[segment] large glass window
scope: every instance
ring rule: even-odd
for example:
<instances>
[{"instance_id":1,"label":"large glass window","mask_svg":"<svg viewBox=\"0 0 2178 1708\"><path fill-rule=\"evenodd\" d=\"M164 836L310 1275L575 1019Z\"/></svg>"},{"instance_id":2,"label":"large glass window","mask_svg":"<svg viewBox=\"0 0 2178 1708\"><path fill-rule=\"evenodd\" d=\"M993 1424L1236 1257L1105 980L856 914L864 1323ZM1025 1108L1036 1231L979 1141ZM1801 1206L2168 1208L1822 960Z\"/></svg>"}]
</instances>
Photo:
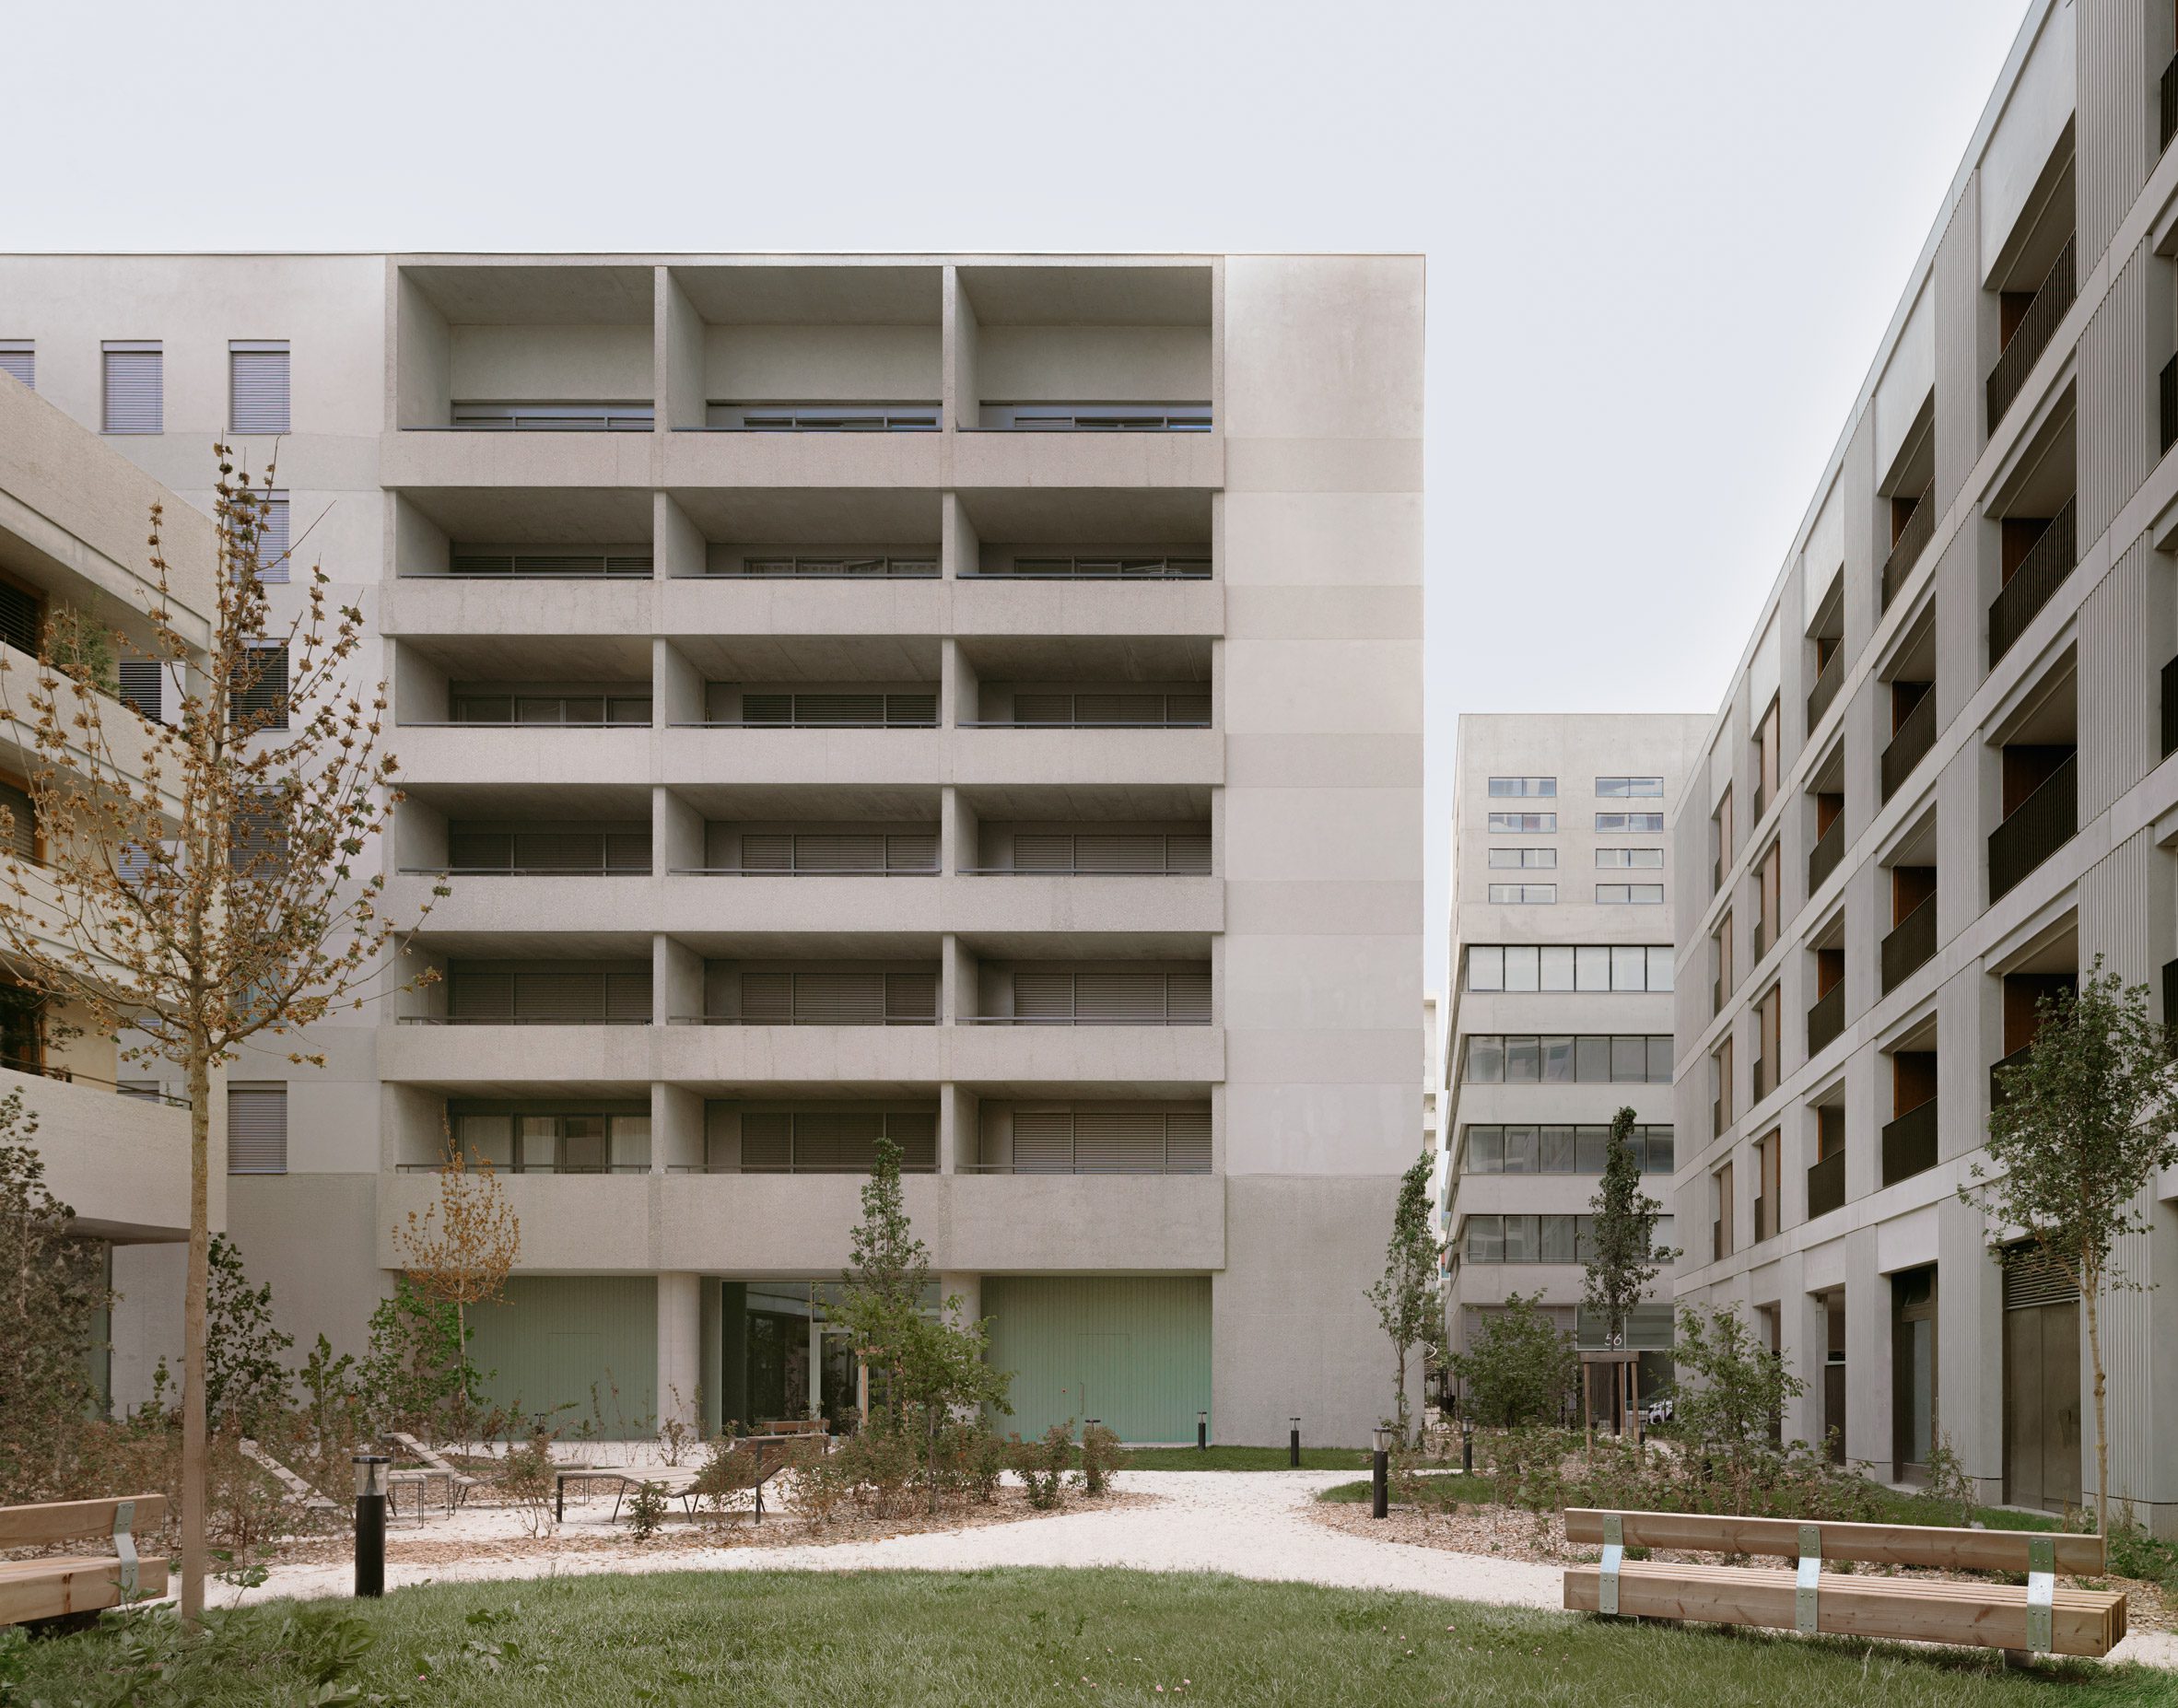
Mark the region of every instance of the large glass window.
<instances>
[{"instance_id":1,"label":"large glass window","mask_svg":"<svg viewBox=\"0 0 2178 1708\"><path fill-rule=\"evenodd\" d=\"M1611 799L1661 798L1663 794L1663 780L1660 777L1618 776L1596 778L1595 791L1598 798Z\"/></svg>"},{"instance_id":2,"label":"large glass window","mask_svg":"<svg viewBox=\"0 0 2178 1708\"><path fill-rule=\"evenodd\" d=\"M1492 812L1488 815L1488 830L1493 834L1554 834L1557 829L1557 813L1552 813Z\"/></svg>"},{"instance_id":3,"label":"large glass window","mask_svg":"<svg viewBox=\"0 0 2178 1708\"><path fill-rule=\"evenodd\" d=\"M1468 988L1471 991L1505 992L1669 992L1672 989L1672 951L1665 945L1470 945L1467 951Z\"/></svg>"},{"instance_id":4,"label":"large glass window","mask_svg":"<svg viewBox=\"0 0 2178 1708\"><path fill-rule=\"evenodd\" d=\"M1470 946L1467 952L1467 987L1470 991L1496 992L1505 989L1505 949L1497 945Z\"/></svg>"},{"instance_id":5,"label":"large glass window","mask_svg":"<svg viewBox=\"0 0 2178 1708\"><path fill-rule=\"evenodd\" d=\"M1556 884L1545 883L1493 883L1488 886L1488 899L1491 904L1521 906L1529 905L1554 905L1557 899Z\"/></svg>"},{"instance_id":6,"label":"large glass window","mask_svg":"<svg viewBox=\"0 0 2178 1708\"><path fill-rule=\"evenodd\" d=\"M1593 1218L1587 1215L1470 1215L1463 1221L1461 1232L1465 1260L1479 1263L1586 1262L1592 1253ZM1672 1240L1671 1217L1658 1217L1652 1236L1653 1246L1669 1250Z\"/></svg>"},{"instance_id":7,"label":"large glass window","mask_svg":"<svg viewBox=\"0 0 2178 1708\"><path fill-rule=\"evenodd\" d=\"M1595 898L1598 905L1661 905L1664 900L1664 889L1660 883L1600 883L1595 886Z\"/></svg>"},{"instance_id":8,"label":"large glass window","mask_svg":"<svg viewBox=\"0 0 2178 1708\"><path fill-rule=\"evenodd\" d=\"M1602 848L1595 850L1595 867L1599 870L1649 870L1661 869L1664 863L1662 848Z\"/></svg>"},{"instance_id":9,"label":"large glass window","mask_svg":"<svg viewBox=\"0 0 2178 1708\"><path fill-rule=\"evenodd\" d=\"M1664 815L1660 813L1596 813L1594 824L1596 832L1603 834L1661 833L1664 829Z\"/></svg>"},{"instance_id":10,"label":"large glass window","mask_svg":"<svg viewBox=\"0 0 2178 1708\"><path fill-rule=\"evenodd\" d=\"M1493 776L1489 778L1488 790L1490 798L1553 798L1557 795L1556 778L1545 776Z\"/></svg>"},{"instance_id":11,"label":"large glass window","mask_svg":"<svg viewBox=\"0 0 2178 1708\"><path fill-rule=\"evenodd\" d=\"M1467 1080L1477 1082L1532 1083L1557 1082L1593 1083L1631 1082L1669 1083L1673 1041L1669 1035L1470 1035L1467 1039Z\"/></svg>"},{"instance_id":12,"label":"large glass window","mask_svg":"<svg viewBox=\"0 0 2178 1708\"><path fill-rule=\"evenodd\" d=\"M1609 1127L1602 1124L1500 1125L1478 1124L1467 1127L1464 1172L1478 1175L1600 1175L1605 1164ZM1628 1140L1642 1173L1669 1176L1676 1159L1673 1129L1669 1125L1638 1125L1632 1129Z\"/></svg>"},{"instance_id":13,"label":"large glass window","mask_svg":"<svg viewBox=\"0 0 2178 1708\"><path fill-rule=\"evenodd\" d=\"M1555 870L1558 863L1557 849L1547 847L1493 848L1488 850L1488 866L1494 870Z\"/></svg>"}]
</instances>

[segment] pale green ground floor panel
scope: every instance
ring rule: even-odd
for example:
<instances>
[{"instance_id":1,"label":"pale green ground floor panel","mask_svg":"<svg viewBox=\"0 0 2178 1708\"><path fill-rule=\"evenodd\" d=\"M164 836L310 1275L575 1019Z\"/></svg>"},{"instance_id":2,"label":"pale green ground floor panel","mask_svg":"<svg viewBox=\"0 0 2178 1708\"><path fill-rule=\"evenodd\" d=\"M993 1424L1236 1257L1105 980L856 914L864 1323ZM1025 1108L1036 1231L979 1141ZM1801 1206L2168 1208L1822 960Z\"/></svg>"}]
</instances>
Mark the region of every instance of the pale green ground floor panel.
<instances>
[{"instance_id":1,"label":"pale green ground floor panel","mask_svg":"<svg viewBox=\"0 0 2178 1708\"><path fill-rule=\"evenodd\" d=\"M1192 1443L1199 1411L1211 1410L1212 1284L1209 1277L985 1277L980 1307L991 1323L989 1362L1012 1374L1013 1417L1000 1421L1028 1439L1055 1423L1097 1419L1129 1443Z\"/></svg>"},{"instance_id":2,"label":"pale green ground floor panel","mask_svg":"<svg viewBox=\"0 0 2178 1708\"><path fill-rule=\"evenodd\" d=\"M547 1423L564 1438L636 1439L657 1432L657 1283L651 1276L581 1276L510 1278L502 1303L471 1308L472 1358L485 1376L484 1399L528 1417L549 1413Z\"/></svg>"}]
</instances>

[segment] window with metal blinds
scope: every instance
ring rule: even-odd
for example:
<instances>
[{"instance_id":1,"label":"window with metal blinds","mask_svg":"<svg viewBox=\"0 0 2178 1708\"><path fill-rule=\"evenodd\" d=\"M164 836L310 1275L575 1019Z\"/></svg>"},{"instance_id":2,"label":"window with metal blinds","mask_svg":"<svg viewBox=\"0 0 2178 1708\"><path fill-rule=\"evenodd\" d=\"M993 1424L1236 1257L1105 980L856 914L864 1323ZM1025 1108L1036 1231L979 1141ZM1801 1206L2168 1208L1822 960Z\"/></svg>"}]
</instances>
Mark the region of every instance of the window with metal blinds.
<instances>
[{"instance_id":1,"label":"window with metal blinds","mask_svg":"<svg viewBox=\"0 0 2178 1708\"><path fill-rule=\"evenodd\" d=\"M250 668L245 673L246 680L237 680L230 691L231 720L257 719L262 730L281 731L287 729L289 673L288 649L283 642L251 646L249 649Z\"/></svg>"},{"instance_id":2,"label":"window with metal blinds","mask_svg":"<svg viewBox=\"0 0 2178 1708\"><path fill-rule=\"evenodd\" d=\"M2078 1282L2060 1266L2029 1247L2018 1247L2007 1252L2002 1264L2003 1305L2006 1310L2025 1309L2049 1304L2077 1304L2082 1296Z\"/></svg>"},{"instance_id":3,"label":"window with metal blinds","mask_svg":"<svg viewBox=\"0 0 2178 1708\"><path fill-rule=\"evenodd\" d=\"M928 1171L935 1166L936 1117L925 1112L799 1110L789 1112L744 1113L741 1118L741 1168L744 1172L826 1173L866 1173L874 1165L876 1140L888 1137L902 1152L902 1167L913 1171Z\"/></svg>"},{"instance_id":4,"label":"window with metal blinds","mask_svg":"<svg viewBox=\"0 0 2178 1708\"><path fill-rule=\"evenodd\" d=\"M744 870L815 872L928 872L937 865L937 836L931 833L880 834L876 833L744 833L741 839L741 864Z\"/></svg>"},{"instance_id":5,"label":"window with metal blinds","mask_svg":"<svg viewBox=\"0 0 2178 1708\"><path fill-rule=\"evenodd\" d=\"M111 434L158 434L163 431L163 349L158 342L110 341L102 346L102 431Z\"/></svg>"},{"instance_id":6,"label":"window with metal blinds","mask_svg":"<svg viewBox=\"0 0 2178 1708\"><path fill-rule=\"evenodd\" d=\"M913 693L804 693L764 692L743 695L743 721L746 724L873 726L935 724L935 694Z\"/></svg>"},{"instance_id":7,"label":"window with metal blinds","mask_svg":"<svg viewBox=\"0 0 2178 1708\"><path fill-rule=\"evenodd\" d=\"M241 340L229 342L230 429L237 434L283 434L289 431L289 347L286 341Z\"/></svg>"},{"instance_id":8,"label":"window with metal blinds","mask_svg":"<svg viewBox=\"0 0 2178 1708\"><path fill-rule=\"evenodd\" d=\"M1013 1168L1015 1173L1107 1174L1127 1173L1204 1173L1211 1164L1209 1111L1020 1111L1013 1117Z\"/></svg>"},{"instance_id":9,"label":"window with metal blinds","mask_svg":"<svg viewBox=\"0 0 2178 1708\"><path fill-rule=\"evenodd\" d=\"M37 859L37 836L35 807L31 798L25 790L11 784L0 782L0 807L6 810L8 820L4 831L6 845L18 860L35 862Z\"/></svg>"},{"instance_id":10,"label":"window with metal blinds","mask_svg":"<svg viewBox=\"0 0 2178 1708\"><path fill-rule=\"evenodd\" d=\"M285 1175L287 1171L287 1090L285 1086L249 1087L229 1085L228 1092L228 1172L232 1175Z\"/></svg>"},{"instance_id":11,"label":"window with metal blinds","mask_svg":"<svg viewBox=\"0 0 2178 1708\"><path fill-rule=\"evenodd\" d=\"M1209 1014L1209 974L1159 969L1016 973L1014 979L1015 1016L1026 1020L1068 1020L1080 1024L1162 1024L1173 1021L1207 1021Z\"/></svg>"},{"instance_id":12,"label":"window with metal blinds","mask_svg":"<svg viewBox=\"0 0 2178 1708\"><path fill-rule=\"evenodd\" d=\"M1021 872L1208 874L1210 868L1210 838L1206 833L1016 833L1013 837L1013 869Z\"/></svg>"},{"instance_id":13,"label":"window with metal blinds","mask_svg":"<svg viewBox=\"0 0 2178 1708\"><path fill-rule=\"evenodd\" d=\"M456 826L449 832L449 863L459 871L544 872L645 872L650 868L650 836L646 830L621 831L570 827L495 831Z\"/></svg>"},{"instance_id":14,"label":"window with metal blinds","mask_svg":"<svg viewBox=\"0 0 2178 1708\"><path fill-rule=\"evenodd\" d=\"M290 582L290 505L287 493L275 491L265 497L260 523L257 551L259 579L263 584L285 584Z\"/></svg>"},{"instance_id":15,"label":"window with metal blinds","mask_svg":"<svg viewBox=\"0 0 2178 1708\"><path fill-rule=\"evenodd\" d=\"M164 668L158 660L123 659L117 665L121 698L150 722L163 722Z\"/></svg>"},{"instance_id":16,"label":"window with metal blinds","mask_svg":"<svg viewBox=\"0 0 2178 1708\"><path fill-rule=\"evenodd\" d=\"M476 1023L550 1024L648 1023L650 1018L650 967L649 962L456 961L447 966L448 1012L451 1018Z\"/></svg>"},{"instance_id":17,"label":"window with metal blinds","mask_svg":"<svg viewBox=\"0 0 2178 1708\"><path fill-rule=\"evenodd\" d=\"M38 655L41 639L44 602L41 594L6 580L0 580L0 640L19 652L33 657Z\"/></svg>"},{"instance_id":18,"label":"window with metal blinds","mask_svg":"<svg viewBox=\"0 0 2178 1708\"><path fill-rule=\"evenodd\" d=\"M35 390L35 348L31 340L0 340L0 372L14 378L29 389Z\"/></svg>"}]
</instances>

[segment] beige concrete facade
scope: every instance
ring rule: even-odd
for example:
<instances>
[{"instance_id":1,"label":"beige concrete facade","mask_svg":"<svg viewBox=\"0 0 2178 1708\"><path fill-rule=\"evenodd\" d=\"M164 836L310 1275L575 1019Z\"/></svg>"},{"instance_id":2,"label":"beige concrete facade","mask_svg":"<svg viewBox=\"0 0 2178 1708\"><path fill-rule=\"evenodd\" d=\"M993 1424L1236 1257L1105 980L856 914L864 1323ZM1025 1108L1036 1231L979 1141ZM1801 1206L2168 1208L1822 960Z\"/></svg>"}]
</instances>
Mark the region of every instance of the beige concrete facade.
<instances>
[{"instance_id":1,"label":"beige concrete facade","mask_svg":"<svg viewBox=\"0 0 2178 1708\"><path fill-rule=\"evenodd\" d=\"M918 1229L955 1292L986 1276L1206 1277L1212 1313L1206 1384L1217 1439L1275 1441L1298 1410L1319 1439L1362 1439L1391 1379L1364 1298L1420 1120L1422 263L1406 257L378 256L0 259L0 337L35 341L41 396L97 426L101 340L164 340L165 431L109 443L197 503L228 418L228 340L287 340L293 420L275 448L299 545L366 614L407 796L387 857L395 915L409 918L450 865L452 889L414 946L448 980L322 1035L322 1071L253 1059L235 1079L287 1086L287 1174L235 1182L234 1231L292 1329L353 1348L388 1280L390 1226L428 1188L449 1110L628 1110L605 1174L514 1174L526 1275L656 1277L659 1392L710 1371L719 1283L837 1276L856 1203L852 1174L759 1173L752 1125L776 1111L905 1111L936 1128L931 1171L908 1182ZM1041 1172L1021 1117L1050 1111L1209 1120L1206 1162L1170 1151L1160 1173ZM933 989L931 1024L760 1024L741 1009L762 980L844 970ZM464 996L538 964L601 967L638 1008L561 1024L481 1024ZM1061 1025L1028 1010L1054 977L1140 1000L1143 975L1208 993L1208 1011ZM619 837L619 867L555 856L477 870L479 837ZM789 873L767 862L876 837L913 869ZM574 556L595 571L539 573L534 559ZM842 412L872 417L873 430L824 431ZM239 439L260 467L275 443Z\"/></svg>"},{"instance_id":2,"label":"beige concrete facade","mask_svg":"<svg viewBox=\"0 0 2178 1708\"><path fill-rule=\"evenodd\" d=\"M1992 1260L1993 1230L1958 1195L1984 1141L1994 1065L2031 1041L2036 996L2103 965L2171 1000L2176 918L2178 620L2171 548L2178 543L2178 402L2172 256L2178 252L2178 156L2172 152L2172 15L2167 7L2053 0L2032 7L1762 611L1674 828L1680 962L1677 985L1680 1298L1749 1309L1809 1387L1785 1428L1810 1441L1837 1429L1846 1457L1885 1477L1919 1477L1932 1442L1947 1435L1985 1498L2051 1509L2093 1498L2094 1458L2078 1304ZM2178 1178L2161 1179L2139 1207L2153 1231L2121 1243L2129 1290L2107 1298L2112 1490L2164 1534L2178 1534Z\"/></svg>"}]
</instances>

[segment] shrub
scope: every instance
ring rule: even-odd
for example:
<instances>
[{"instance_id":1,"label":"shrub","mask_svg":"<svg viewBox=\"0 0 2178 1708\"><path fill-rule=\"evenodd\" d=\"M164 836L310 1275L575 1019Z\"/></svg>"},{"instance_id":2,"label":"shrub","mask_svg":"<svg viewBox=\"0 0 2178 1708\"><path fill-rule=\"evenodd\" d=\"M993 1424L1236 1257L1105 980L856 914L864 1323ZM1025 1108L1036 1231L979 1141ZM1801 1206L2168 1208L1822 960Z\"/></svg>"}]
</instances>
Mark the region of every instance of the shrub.
<instances>
[{"instance_id":1,"label":"shrub","mask_svg":"<svg viewBox=\"0 0 2178 1708\"><path fill-rule=\"evenodd\" d=\"M509 1445L498 1483L502 1497L522 1510L529 1522L533 1536L542 1535L550 1524L556 1487L556 1469L548 1435L537 1433L520 1445Z\"/></svg>"},{"instance_id":2,"label":"shrub","mask_svg":"<svg viewBox=\"0 0 2178 1708\"><path fill-rule=\"evenodd\" d=\"M744 1496L752 1497L756 1485L757 1463L754 1450L736 1445L732 1435L723 1435L708 1444L703 1462L690 1486L701 1507L714 1518L722 1518L737 1509Z\"/></svg>"},{"instance_id":3,"label":"shrub","mask_svg":"<svg viewBox=\"0 0 2178 1708\"><path fill-rule=\"evenodd\" d=\"M649 1540L657 1534L668 1514L668 1501L663 1488L654 1481L645 1480L633 1492L627 1505L633 1535L638 1541Z\"/></svg>"},{"instance_id":4,"label":"shrub","mask_svg":"<svg viewBox=\"0 0 2178 1708\"><path fill-rule=\"evenodd\" d=\"M1100 1495L1107 1492L1112 1475L1118 1468L1120 1446L1117 1434L1099 1421L1084 1427L1081 1445L1081 1469L1083 1488L1089 1496Z\"/></svg>"},{"instance_id":5,"label":"shrub","mask_svg":"<svg viewBox=\"0 0 2178 1708\"><path fill-rule=\"evenodd\" d=\"M1030 1504L1037 1510L1054 1510L1062 1504L1066 1479L1075 1458L1070 1423L1054 1423L1036 1443L1023 1443L1018 1436L1011 1437L1013 1465L1025 1485Z\"/></svg>"},{"instance_id":6,"label":"shrub","mask_svg":"<svg viewBox=\"0 0 2178 1708\"><path fill-rule=\"evenodd\" d=\"M1470 1349L1453 1355L1449 1364L1463 1385L1468 1412L1481 1424L1501 1427L1554 1423L1563 1418L1578 1385L1578 1363L1572 1338L1559 1330L1540 1305L1540 1293L1528 1298L1513 1293L1503 1311L1486 1315Z\"/></svg>"}]
</instances>

